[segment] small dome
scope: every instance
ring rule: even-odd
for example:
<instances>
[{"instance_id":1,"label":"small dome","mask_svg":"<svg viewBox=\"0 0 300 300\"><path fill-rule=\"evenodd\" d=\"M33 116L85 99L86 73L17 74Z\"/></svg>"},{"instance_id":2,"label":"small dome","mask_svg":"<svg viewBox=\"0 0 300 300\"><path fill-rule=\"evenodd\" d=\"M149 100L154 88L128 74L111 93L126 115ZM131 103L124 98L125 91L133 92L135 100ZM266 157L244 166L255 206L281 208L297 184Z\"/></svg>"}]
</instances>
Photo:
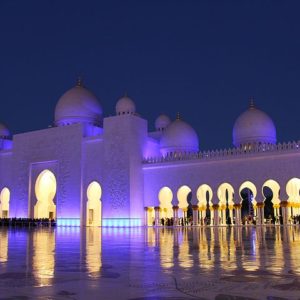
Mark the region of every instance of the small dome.
<instances>
[{"instance_id":1,"label":"small dome","mask_svg":"<svg viewBox=\"0 0 300 300\"><path fill-rule=\"evenodd\" d=\"M264 112L256 108L252 102L250 105L249 109L240 115L235 122L233 130L233 143L235 147L240 147L244 145L256 143L276 144L276 129L274 124L271 118Z\"/></svg>"},{"instance_id":2,"label":"small dome","mask_svg":"<svg viewBox=\"0 0 300 300\"><path fill-rule=\"evenodd\" d=\"M0 123L0 138L8 138L10 135L10 133L7 127L2 123Z\"/></svg>"},{"instance_id":3,"label":"small dome","mask_svg":"<svg viewBox=\"0 0 300 300\"><path fill-rule=\"evenodd\" d=\"M130 114L135 114L136 109L135 104L132 99L125 95L118 100L116 104L116 113L117 115Z\"/></svg>"},{"instance_id":4,"label":"small dome","mask_svg":"<svg viewBox=\"0 0 300 300\"><path fill-rule=\"evenodd\" d=\"M162 114L163 115L158 116L156 120L155 121L155 127L157 131L161 131L165 130L165 129L171 122L170 118L166 115Z\"/></svg>"},{"instance_id":5,"label":"small dome","mask_svg":"<svg viewBox=\"0 0 300 300\"><path fill-rule=\"evenodd\" d=\"M55 124L59 126L77 123L89 123L97 126L101 126L102 114L102 108L95 95L87 89L82 85L81 81L79 81L76 86L72 88L63 94L60 98L56 106L55 111Z\"/></svg>"},{"instance_id":6,"label":"small dome","mask_svg":"<svg viewBox=\"0 0 300 300\"><path fill-rule=\"evenodd\" d=\"M169 153L182 153L186 152L190 153L199 151L199 142L197 134L191 126L178 118L170 124L165 130L161 138L160 143L160 148L162 155L166 155Z\"/></svg>"}]
</instances>

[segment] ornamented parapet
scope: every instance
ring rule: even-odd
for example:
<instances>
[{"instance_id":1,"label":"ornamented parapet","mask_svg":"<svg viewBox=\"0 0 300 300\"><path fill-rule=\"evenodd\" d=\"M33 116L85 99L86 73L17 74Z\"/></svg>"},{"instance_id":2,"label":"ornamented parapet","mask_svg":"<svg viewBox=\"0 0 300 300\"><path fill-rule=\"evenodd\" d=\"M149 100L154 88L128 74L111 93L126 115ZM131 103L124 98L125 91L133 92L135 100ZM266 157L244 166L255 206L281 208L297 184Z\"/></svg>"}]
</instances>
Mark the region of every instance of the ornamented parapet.
<instances>
[{"instance_id":1,"label":"ornamented parapet","mask_svg":"<svg viewBox=\"0 0 300 300\"><path fill-rule=\"evenodd\" d=\"M262 155L268 153L277 153L300 152L300 140L296 142L295 141L286 143L270 144L250 144L244 147L224 149L200 152L196 153L186 153L188 152L180 153L171 153L165 156L154 157L144 158L143 161L144 164L148 164L161 163L175 161L200 160L217 160L237 158L248 156L253 156Z\"/></svg>"}]
</instances>

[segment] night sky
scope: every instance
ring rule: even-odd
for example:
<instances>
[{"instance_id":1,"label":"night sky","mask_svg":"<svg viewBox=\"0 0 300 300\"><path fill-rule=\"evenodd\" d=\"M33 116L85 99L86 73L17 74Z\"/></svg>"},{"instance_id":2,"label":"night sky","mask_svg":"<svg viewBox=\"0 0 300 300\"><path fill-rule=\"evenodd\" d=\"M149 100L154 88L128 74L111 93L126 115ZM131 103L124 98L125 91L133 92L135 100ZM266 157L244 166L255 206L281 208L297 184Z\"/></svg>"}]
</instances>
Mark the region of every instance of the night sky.
<instances>
[{"instance_id":1,"label":"night sky","mask_svg":"<svg viewBox=\"0 0 300 300\"><path fill-rule=\"evenodd\" d=\"M161 113L166 113L174 120L177 110L183 119L192 125L199 135L201 149L209 149L230 147L232 143L232 129L235 119L249 106L249 97L253 96L257 106L269 114L276 124L278 141L300 140L300 1L239 1L138 0L108 1L0 0L0 74L1 100L0 121L6 123L13 134L33 130L46 128L53 122L55 105L61 95L74 85L78 75L82 75L86 87L96 94L102 105L105 117L114 114L116 100L126 92L135 102L139 113L149 121L149 128L153 130L155 118Z\"/></svg>"}]
</instances>

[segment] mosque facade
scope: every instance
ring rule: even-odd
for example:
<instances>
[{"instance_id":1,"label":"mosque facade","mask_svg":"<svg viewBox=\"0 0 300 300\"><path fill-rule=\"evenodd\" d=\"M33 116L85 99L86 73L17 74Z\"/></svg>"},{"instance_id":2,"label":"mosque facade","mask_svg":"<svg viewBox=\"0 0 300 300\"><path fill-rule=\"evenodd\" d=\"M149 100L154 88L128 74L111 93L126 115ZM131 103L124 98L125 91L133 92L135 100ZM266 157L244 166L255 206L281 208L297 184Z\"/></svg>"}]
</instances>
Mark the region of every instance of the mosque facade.
<instances>
[{"instance_id":1,"label":"mosque facade","mask_svg":"<svg viewBox=\"0 0 300 300\"><path fill-rule=\"evenodd\" d=\"M58 225L81 226L144 226L163 225L166 221L170 225L224 225L229 224L240 225L250 221L262 225L272 219L274 223L289 224L293 217L300 215L300 142L277 143L275 126L271 118L252 103L249 108L238 117L233 127L233 148L211 151L200 151L197 133L188 123L178 117L173 122L167 115L160 115L155 122L155 131L149 133L147 121L136 113L135 103L127 95L117 101L115 116L103 117L103 110L96 97L79 81L75 86L62 95L56 106L54 125L50 128L17 134L11 138L9 130L5 126L0 124L0 218L46 218L55 219Z\"/></svg>"}]
</instances>

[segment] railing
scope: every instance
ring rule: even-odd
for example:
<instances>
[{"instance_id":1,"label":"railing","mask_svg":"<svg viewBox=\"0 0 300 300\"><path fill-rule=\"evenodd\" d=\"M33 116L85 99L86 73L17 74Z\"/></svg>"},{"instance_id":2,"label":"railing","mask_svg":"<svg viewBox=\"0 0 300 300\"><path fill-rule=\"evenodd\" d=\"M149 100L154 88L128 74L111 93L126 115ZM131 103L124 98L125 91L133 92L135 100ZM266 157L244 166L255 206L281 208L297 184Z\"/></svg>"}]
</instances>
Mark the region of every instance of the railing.
<instances>
[{"instance_id":1,"label":"railing","mask_svg":"<svg viewBox=\"0 0 300 300\"><path fill-rule=\"evenodd\" d=\"M168 155L155 157L144 158L143 161L144 164L160 163L173 161L190 160L194 160L198 159L205 160L212 160L225 159L237 157L248 156L257 154L270 153L274 152L279 153L293 151L300 151L300 141L294 142L271 144L249 144L245 146L237 148L233 148L217 150L198 152L199 153L182 152L178 153L178 152L169 153Z\"/></svg>"}]
</instances>

